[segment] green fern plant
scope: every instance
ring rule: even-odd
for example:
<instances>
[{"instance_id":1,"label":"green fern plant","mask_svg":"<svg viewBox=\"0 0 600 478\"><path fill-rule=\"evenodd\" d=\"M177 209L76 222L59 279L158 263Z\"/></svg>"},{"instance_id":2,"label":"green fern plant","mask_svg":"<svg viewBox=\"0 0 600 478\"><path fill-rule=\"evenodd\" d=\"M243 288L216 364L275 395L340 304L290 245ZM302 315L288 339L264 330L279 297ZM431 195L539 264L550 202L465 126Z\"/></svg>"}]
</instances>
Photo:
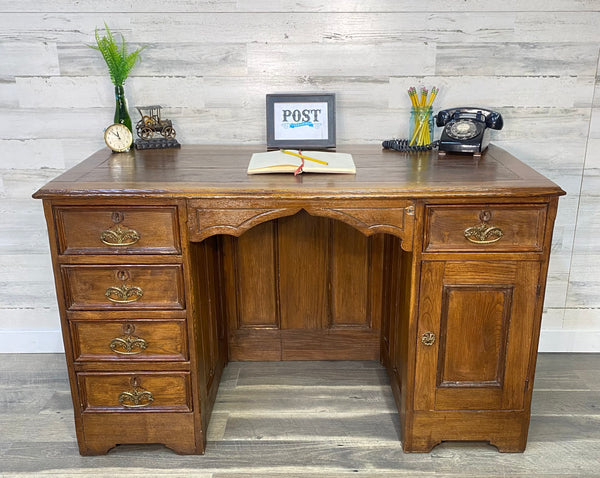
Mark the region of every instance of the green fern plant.
<instances>
[{"instance_id":1,"label":"green fern plant","mask_svg":"<svg viewBox=\"0 0 600 478\"><path fill-rule=\"evenodd\" d=\"M109 28L105 23L106 36L101 37L97 28L95 32L95 37L97 45L87 45L94 49L100 51L107 65L112 82L116 86L122 86L131 71L135 65L140 59L140 53L146 47L144 46L130 53L127 52L127 45L123 36L121 34L121 44L119 45Z\"/></svg>"}]
</instances>

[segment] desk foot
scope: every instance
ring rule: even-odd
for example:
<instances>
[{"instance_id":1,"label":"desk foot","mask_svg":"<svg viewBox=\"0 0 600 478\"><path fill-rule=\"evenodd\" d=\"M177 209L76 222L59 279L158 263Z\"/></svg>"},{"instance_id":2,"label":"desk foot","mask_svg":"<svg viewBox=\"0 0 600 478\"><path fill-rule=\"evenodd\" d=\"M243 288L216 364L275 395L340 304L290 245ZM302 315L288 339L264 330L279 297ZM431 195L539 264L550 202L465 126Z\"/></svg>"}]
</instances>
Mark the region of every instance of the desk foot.
<instances>
[{"instance_id":1,"label":"desk foot","mask_svg":"<svg viewBox=\"0 0 600 478\"><path fill-rule=\"evenodd\" d=\"M498 438L490 440L489 443L497 448L499 452L504 453L521 453L525 451L526 445L526 440L505 439L498 437Z\"/></svg>"},{"instance_id":2,"label":"desk foot","mask_svg":"<svg viewBox=\"0 0 600 478\"><path fill-rule=\"evenodd\" d=\"M86 444L79 448L80 455L85 456L94 456L105 455L112 450L122 445L118 443L103 443L101 444L95 443L92 445ZM179 455L192 455L203 454L203 451L199 451L193 446L182 446L176 443L168 444L170 443L159 443ZM132 446L135 444L126 444L125 446ZM141 443L144 445L148 445L148 443Z\"/></svg>"},{"instance_id":3,"label":"desk foot","mask_svg":"<svg viewBox=\"0 0 600 478\"><path fill-rule=\"evenodd\" d=\"M437 445L443 441L456 442L485 442L497 448L499 452L508 453L516 453L523 452L526 446L529 417L526 411L521 410L517 411L487 411L483 412L463 411L418 411L408 418L408 427L404 430L403 439L403 451L408 452L429 452Z\"/></svg>"},{"instance_id":4,"label":"desk foot","mask_svg":"<svg viewBox=\"0 0 600 478\"><path fill-rule=\"evenodd\" d=\"M423 439L418 440L412 440L409 442L405 440L402 444L404 453L427 453L431 452L434 447L440 444L443 440Z\"/></svg>"},{"instance_id":5,"label":"desk foot","mask_svg":"<svg viewBox=\"0 0 600 478\"><path fill-rule=\"evenodd\" d=\"M93 456L104 455L108 453L111 449L117 446L116 442L111 444L104 444L100 445L96 444L92 445L88 444L79 444L79 451L80 455L85 456Z\"/></svg>"},{"instance_id":6,"label":"desk foot","mask_svg":"<svg viewBox=\"0 0 600 478\"><path fill-rule=\"evenodd\" d=\"M197 435L194 429L193 413L171 413L123 412L121 413L85 413L82 417L84 442L80 441L80 454L85 455L96 455L105 454L111 449L118 445L161 444L179 454L204 454L204 444L201 431Z\"/></svg>"}]
</instances>

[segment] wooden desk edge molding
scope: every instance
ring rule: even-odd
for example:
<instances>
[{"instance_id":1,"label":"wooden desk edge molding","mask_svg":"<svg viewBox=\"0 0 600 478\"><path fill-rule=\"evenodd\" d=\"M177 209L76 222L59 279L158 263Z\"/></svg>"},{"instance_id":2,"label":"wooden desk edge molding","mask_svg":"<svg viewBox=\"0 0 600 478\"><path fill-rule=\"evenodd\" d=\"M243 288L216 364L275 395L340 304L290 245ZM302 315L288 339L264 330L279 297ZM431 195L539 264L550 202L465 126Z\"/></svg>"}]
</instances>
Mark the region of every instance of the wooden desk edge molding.
<instances>
[{"instance_id":1,"label":"wooden desk edge molding","mask_svg":"<svg viewBox=\"0 0 600 478\"><path fill-rule=\"evenodd\" d=\"M401 421L401 439L405 452L427 452L443 440L484 440L509 453L525 450L529 423L531 397L553 226L561 188L493 144L479 159L466 156L438 158L436 153L402 154L367 145L338 147L354 156L356 175L246 175L246 167L255 147L185 146L176 150L149 150L118 154L102 149L33 194L44 201L80 454L102 454L120 443L161 443L181 454L204 454L207 428L222 370L229 360L380 360L388 370Z\"/></svg>"}]
</instances>

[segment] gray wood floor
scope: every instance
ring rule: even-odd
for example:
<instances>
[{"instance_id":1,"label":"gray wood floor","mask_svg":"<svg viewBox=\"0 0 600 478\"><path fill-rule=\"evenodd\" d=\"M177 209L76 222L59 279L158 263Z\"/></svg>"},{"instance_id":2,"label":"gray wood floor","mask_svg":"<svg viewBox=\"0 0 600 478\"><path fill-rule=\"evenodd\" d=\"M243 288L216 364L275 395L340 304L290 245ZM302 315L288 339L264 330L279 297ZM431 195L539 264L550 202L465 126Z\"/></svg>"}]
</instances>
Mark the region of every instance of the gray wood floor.
<instances>
[{"instance_id":1,"label":"gray wood floor","mask_svg":"<svg viewBox=\"0 0 600 478\"><path fill-rule=\"evenodd\" d=\"M428 454L403 454L398 438L399 421L384 369L377 362L310 362L232 363L226 368L211 421L207 453L203 456L180 456L161 446L124 446L115 448L105 457L81 457L77 451L64 356L58 354L0 355L0 477L34 476L124 476L128 478L163 476L192 476L204 478L264 477L429 476L481 477L508 476L600 476L600 354L542 354L539 359L534 390L532 418L527 449L524 454L502 454L486 443L443 443Z\"/></svg>"}]
</instances>

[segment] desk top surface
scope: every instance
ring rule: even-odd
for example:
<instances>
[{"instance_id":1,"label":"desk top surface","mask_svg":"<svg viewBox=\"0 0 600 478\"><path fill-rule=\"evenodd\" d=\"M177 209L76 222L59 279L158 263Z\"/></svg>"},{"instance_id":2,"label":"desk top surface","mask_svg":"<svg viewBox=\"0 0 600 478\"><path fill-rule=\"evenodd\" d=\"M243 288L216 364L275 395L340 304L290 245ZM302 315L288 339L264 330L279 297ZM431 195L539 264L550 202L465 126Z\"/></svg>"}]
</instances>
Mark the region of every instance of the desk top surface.
<instances>
[{"instance_id":1,"label":"desk top surface","mask_svg":"<svg viewBox=\"0 0 600 478\"><path fill-rule=\"evenodd\" d=\"M49 183L33 195L37 198L85 197L211 197L215 196L296 197L412 197L466 197L490 195L517 196L555 196L565 194L560 187L500 148L491 144L479 159L470 156L448 155L442 160L436 151L410 154L386 150L377 145L340 145L335 151L351 153L356 165L356 174L332 174L306 173L295 177L291 174L273 174L247 175L246 170L252 153L265 150L259 146L214 146L184 145L180 149L134 150L127 153L112 154L109 149L102 149Z\"/></svg>"}]
</instances>

